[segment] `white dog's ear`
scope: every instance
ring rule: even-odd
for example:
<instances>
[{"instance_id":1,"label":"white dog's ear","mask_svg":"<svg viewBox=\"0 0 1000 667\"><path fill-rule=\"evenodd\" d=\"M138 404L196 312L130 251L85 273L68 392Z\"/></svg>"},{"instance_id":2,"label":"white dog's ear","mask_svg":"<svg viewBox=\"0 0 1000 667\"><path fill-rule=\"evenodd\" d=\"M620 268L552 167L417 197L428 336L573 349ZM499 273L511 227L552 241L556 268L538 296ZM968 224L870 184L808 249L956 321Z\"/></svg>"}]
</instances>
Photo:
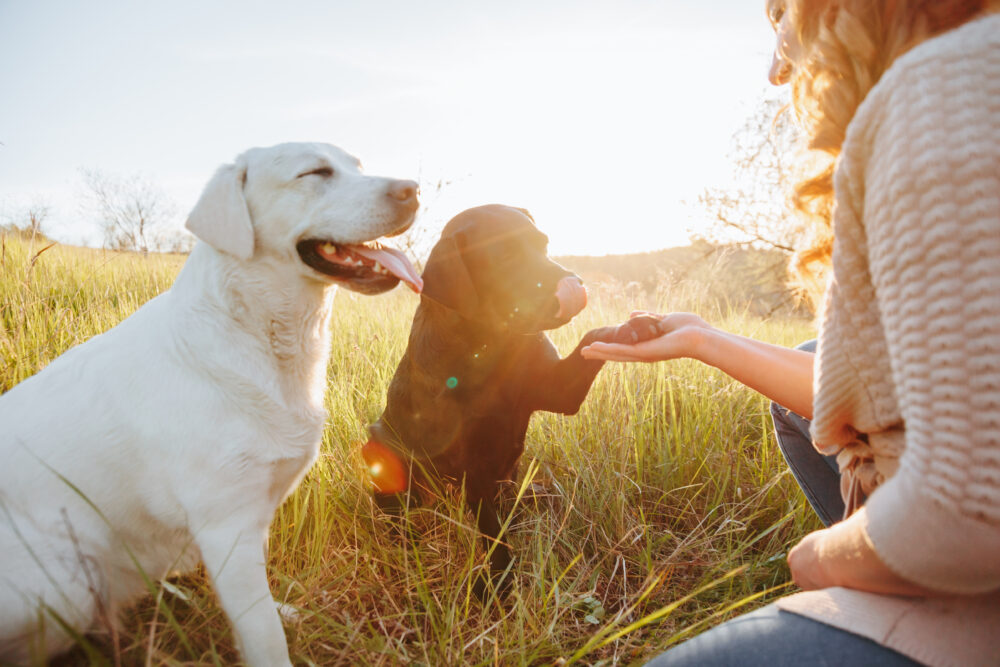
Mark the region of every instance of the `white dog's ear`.
<instances>
[{"instance_id":1,"label":"white dog's ear","mask_svg":"<svg viewBox=\"0 0 1000 667\"><path fill-rule=\"evenodd\" d=\"M220 167L208 183L186 222L186 228L196 236L218 250L225 252L242 260L248 260L253 256L254 246L254 230L243 192L246 170L230 164Z\"/></svg>"}]
</instances>

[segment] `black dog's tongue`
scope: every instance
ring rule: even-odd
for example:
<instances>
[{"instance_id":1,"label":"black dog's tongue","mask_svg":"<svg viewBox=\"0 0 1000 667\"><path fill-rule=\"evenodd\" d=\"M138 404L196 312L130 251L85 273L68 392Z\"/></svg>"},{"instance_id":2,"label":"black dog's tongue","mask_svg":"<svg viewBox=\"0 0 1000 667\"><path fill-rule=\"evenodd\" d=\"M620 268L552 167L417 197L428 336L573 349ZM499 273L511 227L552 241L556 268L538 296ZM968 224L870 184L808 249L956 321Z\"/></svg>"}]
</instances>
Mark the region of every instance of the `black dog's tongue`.
<instances>
[{"instance_id":1,"label":"black dog's tongue","mask_svg":"<svg viewBox=\"0 0 1000 667\"><path fill-rule=\"evenodd\" d=\"M559 319L570 319L583 310L587 303L587 292L580 279L576 277L567 276L561 279L557 284L556 293L556 297L559 303L559 310L556 316Z\"/></svg>"}]
</instances>

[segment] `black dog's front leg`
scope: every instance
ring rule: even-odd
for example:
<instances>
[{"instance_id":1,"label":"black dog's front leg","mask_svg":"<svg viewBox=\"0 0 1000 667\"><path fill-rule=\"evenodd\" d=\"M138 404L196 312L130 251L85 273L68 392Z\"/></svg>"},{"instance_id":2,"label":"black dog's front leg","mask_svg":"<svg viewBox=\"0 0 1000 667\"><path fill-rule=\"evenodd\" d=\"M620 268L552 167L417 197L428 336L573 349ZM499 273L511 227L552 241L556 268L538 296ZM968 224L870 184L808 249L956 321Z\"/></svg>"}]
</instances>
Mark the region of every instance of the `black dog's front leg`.
<instances>
[{"instance_id":1,"label":"black dog's front leg","mask_svg":"<svg viewBox=\"0 0 1000 667\"><path fill-rule=\"evenodd\" d=\"M489 575L479 575L473 583L473 594L484 603L488 598L491 585L495 590L498 597L502 598L506 596L512 585L510 577L501 578L512 562L511 548L498 539L501 531L500 519L495 501L490 498L475 500L469 499L470 508L477 514L477 527L482 535L484 546L489 554Z\"/></svg>"},{"instance_id":2,"label":"black dog's front leg","mask_svg":"<svg viewBox=\"0 0 1000 667\"><path fill-rule=\"evenodd\" d=\"M556 350L547 339L543 339L547 345L529 371L525 386L527 393L527 407L533 410L542 410L572 415L578 411L599 371L604 365L604 361L584 359L580 352L586 346L596 342L632 344L659 337L658 319L650 316L639 316L621 325L605 327L588 331L573 351L566 358L560 359Z\"/></svg>"},{"instance_id":3,"label":"black dog's front leg","mask_svg":"<svg viewBox=\"0 0 1000 667\"><path fill-rule=\"evenodd\" d=\"M373 497L377 506L383 512L394 517L403 515L405 510L410 506L408 499L407 494L403 493L386 494L375 491Z\"/></svg>"},{"instance_id":4,"label":"black dog's front leg","mask_svg":"<svg viewBox=\"0 0 1000 667\"><path fill-rule=\"evenodd\" d=\"M418 537L412 524L407 517L408 510L413 508L417 503L410 491L390 494L374 491L373 496L376 506L384 513L391 518L390 527L392 534L399 537L404 536L404 525L406 537L412 541Z\"/></svg>"}]
</instances>

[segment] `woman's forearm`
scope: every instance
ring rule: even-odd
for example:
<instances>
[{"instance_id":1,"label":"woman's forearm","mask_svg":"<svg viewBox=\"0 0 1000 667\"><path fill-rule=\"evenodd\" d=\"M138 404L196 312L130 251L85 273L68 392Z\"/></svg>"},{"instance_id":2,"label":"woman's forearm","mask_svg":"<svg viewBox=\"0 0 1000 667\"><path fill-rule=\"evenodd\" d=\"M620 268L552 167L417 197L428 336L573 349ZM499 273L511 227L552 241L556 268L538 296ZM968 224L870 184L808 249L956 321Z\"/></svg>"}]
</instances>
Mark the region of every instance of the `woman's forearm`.
<instances>
[{"instance_id":1,"label":"woman's forearm","mask_svg":"<svg viewBox=\"0 0 1000 667\"><path fill-rule=\"evenodd\" d=\"M653 315L660 318L658 327L662 333L660 337L633 344L594 343L583 348L581 353L584 358L601 360L654 362L682 358L692 358L720 369L738 381L762 393L767 397L802 416L811 419L813 410L813 353L769 344L715 329L698 316L690 313L672 313L667 315ZM632 316L652 315L644 311L635 311Z\"/></svg>"},{"instance_id":2,"label":"woman's forearm","mask_svg":"<svg viewBox=\"0 0 1000 667\"><path fill-rule=\"evenodd\" d=\"M770 344L711 328L696 330L699 338L695 345L693 357L722 371L736 380L754 389L773 401L808 419L812 419L813 405L813 353Z\"/></svg>"},{"instance_id":3,"label":"woman's forearm","mask_svg":"<svg viewBox=\"0 0 1000 667\"><path fill-rule=\"evenodd\" d=\"M837 586L892 595L919 596L939 594L902 578L885 565L875 550L867 534L867 517L866 508L862 507L848 518L826 529L810 533L788 553L788 562L795 583L805 590L814 590Z\"/></svg>"}]
</instances>

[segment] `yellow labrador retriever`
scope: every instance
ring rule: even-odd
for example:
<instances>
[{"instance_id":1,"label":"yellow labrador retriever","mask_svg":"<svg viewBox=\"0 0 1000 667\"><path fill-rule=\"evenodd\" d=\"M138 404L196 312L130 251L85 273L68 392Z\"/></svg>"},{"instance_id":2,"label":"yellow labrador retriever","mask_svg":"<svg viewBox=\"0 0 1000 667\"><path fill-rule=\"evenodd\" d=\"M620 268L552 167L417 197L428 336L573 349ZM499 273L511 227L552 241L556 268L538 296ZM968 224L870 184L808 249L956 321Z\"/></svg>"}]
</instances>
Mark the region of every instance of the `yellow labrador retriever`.
<instances>
[{"instance_id":1,"label":"yellow labrador retriever","mask_svg":"<svg viewBox=\"0 0 1000 667\"><path fill-rule=\"evenodd\" d=\"M203 560L246 662L254 666L289 665L287 645L265 574L265 540L274 512L316 459L325 418L324 399L333 285L369 294L385 291L403 281L418 292L422 281L403 254L370 241L408 229L419 206L415 182L364 175L355 157L326 144L285 144L249 150L214 174L186 223L200 240L173 286L114 328L74 348L0 398L0 663L37 662L73 643L63 626L86 633L102 611L114 612L145 591L144 576L157 579Z\"/></svg>"}]
</instances>

